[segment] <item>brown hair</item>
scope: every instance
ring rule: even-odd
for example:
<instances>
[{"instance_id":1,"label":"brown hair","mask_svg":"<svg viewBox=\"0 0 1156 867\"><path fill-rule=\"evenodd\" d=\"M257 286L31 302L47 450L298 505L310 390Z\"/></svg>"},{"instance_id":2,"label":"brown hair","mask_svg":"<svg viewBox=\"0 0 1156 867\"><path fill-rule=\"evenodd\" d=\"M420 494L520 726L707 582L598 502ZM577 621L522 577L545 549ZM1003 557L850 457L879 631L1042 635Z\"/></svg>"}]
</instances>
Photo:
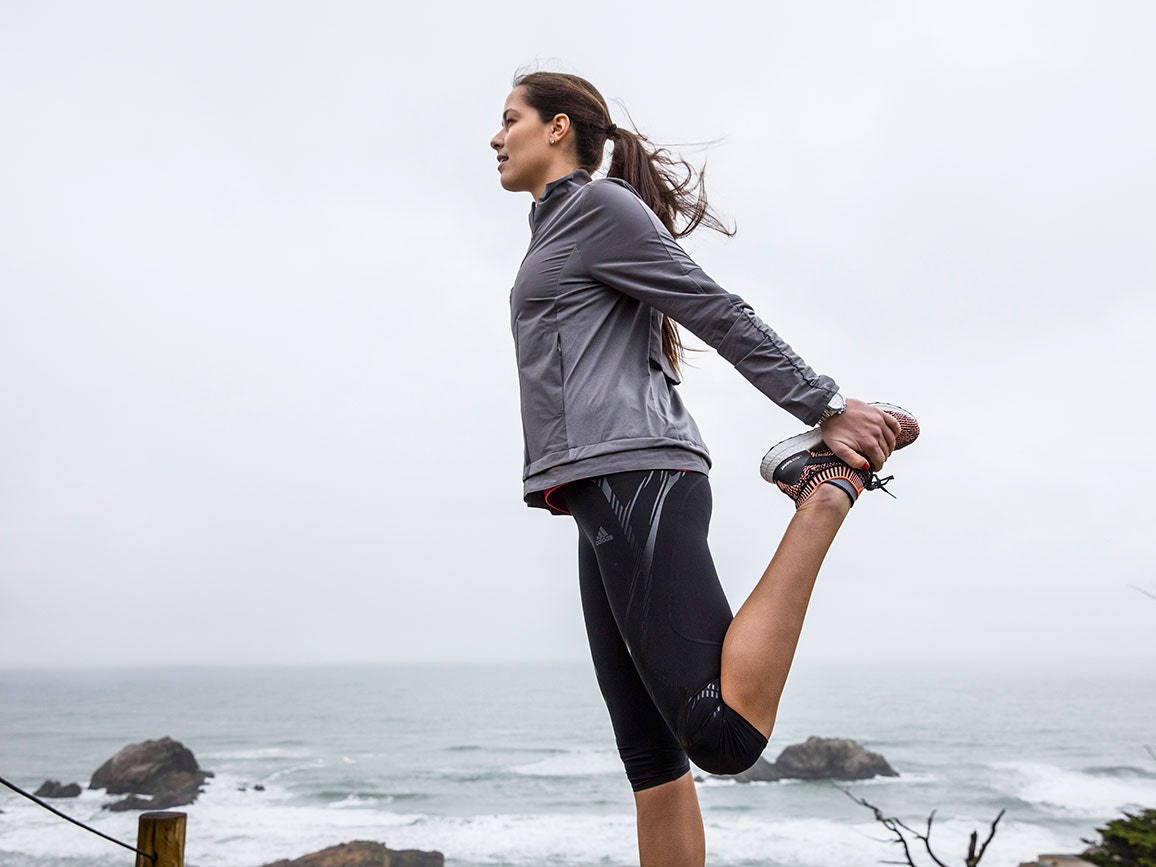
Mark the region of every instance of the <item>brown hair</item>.
<instances>
[{"instance_id":1,"label":"brown hair","mask_svg":"<svg viewBox=\"0 0 1156 867\"><path fill-rule=\"evenodd\" d=\"M631 185L674 238L684 237L701 225L732 237L736 232L723 225L709 207L704 184L705 168L696 173L690 164L651 142L641 133L620 128L611 129L612 123L606 102L596 88L587 80L572 74L538 71L514 76L513 86L524 88L526 102L536 110L542 123L547 123L557 114L565 114L570 118L580 168L592 173L601 166L605 143L613 140L613 150L607 176L624 180ZM675 323L664 314L662 324L662 351L677 375L686 351Z\"/></svg>"}]
</instances>

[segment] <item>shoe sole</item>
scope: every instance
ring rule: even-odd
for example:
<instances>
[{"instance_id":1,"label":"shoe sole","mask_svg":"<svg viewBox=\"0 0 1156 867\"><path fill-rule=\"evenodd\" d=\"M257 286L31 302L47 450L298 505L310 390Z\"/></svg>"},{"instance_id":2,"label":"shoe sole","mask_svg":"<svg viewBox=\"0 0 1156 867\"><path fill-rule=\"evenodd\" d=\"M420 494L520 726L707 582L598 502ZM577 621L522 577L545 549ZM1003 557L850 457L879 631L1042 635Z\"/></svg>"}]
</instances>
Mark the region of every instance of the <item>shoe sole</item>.
<instances>
[{"instance_id":1,"label":"shoe sole","mask_svg":"<svg viewBox=\"0 0 1156 867\"><path fill-rule=\"evenodd\" d=\"M817 427L786 439L775 445L766 453L760 465L760 474L768 483L775 483L774 473L782 462L798 452L807 450L823 442L821 430ZM876 407L885 412L889 410L897 412L914 419L912 414L898 405L882 402L873 402L868 405Z\"/></svg>"}]
</instances>

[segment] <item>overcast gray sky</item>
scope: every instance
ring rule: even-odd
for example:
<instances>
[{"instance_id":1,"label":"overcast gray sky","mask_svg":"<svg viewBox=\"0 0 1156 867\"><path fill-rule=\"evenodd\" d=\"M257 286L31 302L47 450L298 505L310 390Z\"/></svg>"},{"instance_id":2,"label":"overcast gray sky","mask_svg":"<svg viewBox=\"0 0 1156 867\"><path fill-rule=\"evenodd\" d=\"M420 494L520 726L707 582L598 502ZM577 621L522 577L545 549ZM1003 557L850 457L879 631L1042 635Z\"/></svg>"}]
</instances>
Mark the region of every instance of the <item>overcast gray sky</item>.
<instances>
[{"instance_id":1,"label":"overcast gray sky","mask_svg":"<svg viewBox=\"0 0 1156 867\"><path fill-rule=\"evenodd\" d=\"M502 191L489 145L515 70L526 64L587 76L610 102L615 120L681 149L706 169L710 202L740 230L732 240L701 230L682 242L708 274L752 304L816 369L834 376L851 396L901 403L920 418L922 439L888 463L898 500L868 494L854 510L818 582L798 653L801 660L894 660L912 657L1024 667L1156 663L1156 603L1128 585L1154 590L1152 407L1156 118L1153 6L1143 3L864 3L630 6L554 4L206 3L2 3L0 10L0 401L0 666L585 658L572 523L521 504L522 446L507 296L528 241L529 194ZM790 517L792 504L757 475L763 452L798 426L712 352L695 354L681 390L714 454L712 550L734 609L752 588Z\"/></svg>"}]
</instances>

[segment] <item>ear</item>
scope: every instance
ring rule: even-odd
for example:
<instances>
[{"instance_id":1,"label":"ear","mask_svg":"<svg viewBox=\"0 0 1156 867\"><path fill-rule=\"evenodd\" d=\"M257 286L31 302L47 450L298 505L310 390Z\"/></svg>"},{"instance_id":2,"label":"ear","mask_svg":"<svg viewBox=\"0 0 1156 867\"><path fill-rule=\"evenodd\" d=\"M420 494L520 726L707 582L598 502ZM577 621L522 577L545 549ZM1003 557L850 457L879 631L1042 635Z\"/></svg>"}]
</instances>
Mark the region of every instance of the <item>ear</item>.
<instances>
[{"instance_id":1,"label":"ear","mask_svg":"<svg viewBox=\"0 0 1156 867\"><path fill-rule=\"evenodd\" d=\"M568 131L571 125L570 118L565 113L559 113L550 121L549 126L550 136L556 140L561 141Z\"/></svg>"}]
</instances>

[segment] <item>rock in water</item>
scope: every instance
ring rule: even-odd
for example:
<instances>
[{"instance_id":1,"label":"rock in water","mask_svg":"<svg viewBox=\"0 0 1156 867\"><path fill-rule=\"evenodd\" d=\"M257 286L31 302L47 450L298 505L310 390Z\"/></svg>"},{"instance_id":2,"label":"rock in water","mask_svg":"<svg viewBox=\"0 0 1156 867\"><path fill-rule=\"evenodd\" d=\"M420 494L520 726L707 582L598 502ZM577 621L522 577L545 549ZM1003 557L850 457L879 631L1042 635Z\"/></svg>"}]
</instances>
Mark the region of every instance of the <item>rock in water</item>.
<instances>
[{"instance_id":1,"label":"rock in water","mask_svg":"<svg viewBox=\"0 0 1156 867\"><path fill-rule=\"evenodd\" d=\"M380 843L369 841L352 841L306 855L294 860L283 859L263 866L266 867L444 867L444 855L437 851L407 850L392 850Z\"/></svg>"},{"instance_id":2,"label":"rock in water","mask_svg":"<svg viewBox=\"0 0 1156 867\"><path fill-rule=\"evenodd\" d=\"M775 763L776 770L781 776L802 779L830 779L853 780L868 779L878 775L894 777L898 775L880 754L866 750L854 740L811 736L802 744L792 745L784 749Z\"/></svg>"},{"instance_id":3,"label":"rock in water","mask_svg":"<svg viewBox=\"0 0 1156 867\"><path fill-rule=\"evenodd\" d=\"M141 798L133 795L109 804L103 805L102 808L113 812L121 812L133 810L145 811L155 809L166 809L171 806L178 806L178 804L170 804L166 799L159 795L152 798Z\"/></svg>"},{"instance_id":4,"label":"rock in water","mask_svg":"<svg viewBox=\"0 0 1156 867\"><path fill-rule=\"evenodd\" d=\"M46 780L33 794L39 797L50 798L63 798L78 797L82 791L79 783L73 783L65 785L56 780Z\"/></svg>"},{"instance_id":5,"label":"rock in water","mask_svg":"<svg viewBox=\"0 0 1156 867\"><path fill-rule=\"evenodd\" d=\"M177 741L165 736L159 740L150 740L127 746L98 768L89 782L89 789L105 789L108 794L145 794L154 796L148 800L131 797L104 808L116 811L134 809L163 809L193 803L200 792L200 786L213 774L200 769L192 752Z\"/></svg>"},{"instance_id":6,"label":"rock in water","mask_svg":"<svg viewBox=\"0 0 1156 867\"><path fill-rule=\"evenodd\" d=\"M865 749L853 740L811 736L804 743L791 745L785 748L773 764L760 757L753 767L732 777L742 782L787 779L825 779L856 780L867 779L877 776L899 776L880 754Z\"/></svg>"},{"instance_id":7,"label":"rock in water","mask_svg":"<svg viewBox=\"0 0 1156 867\"><path fill-rule=\"evenodd\" d=\"M723 776L734 779L740 782L767 781L775 781L781 779L780 775L776 772L774 764L768 761L760 756L752 767L736 775L711 775L715 776Z\"/></svg>"}]
</instances>

